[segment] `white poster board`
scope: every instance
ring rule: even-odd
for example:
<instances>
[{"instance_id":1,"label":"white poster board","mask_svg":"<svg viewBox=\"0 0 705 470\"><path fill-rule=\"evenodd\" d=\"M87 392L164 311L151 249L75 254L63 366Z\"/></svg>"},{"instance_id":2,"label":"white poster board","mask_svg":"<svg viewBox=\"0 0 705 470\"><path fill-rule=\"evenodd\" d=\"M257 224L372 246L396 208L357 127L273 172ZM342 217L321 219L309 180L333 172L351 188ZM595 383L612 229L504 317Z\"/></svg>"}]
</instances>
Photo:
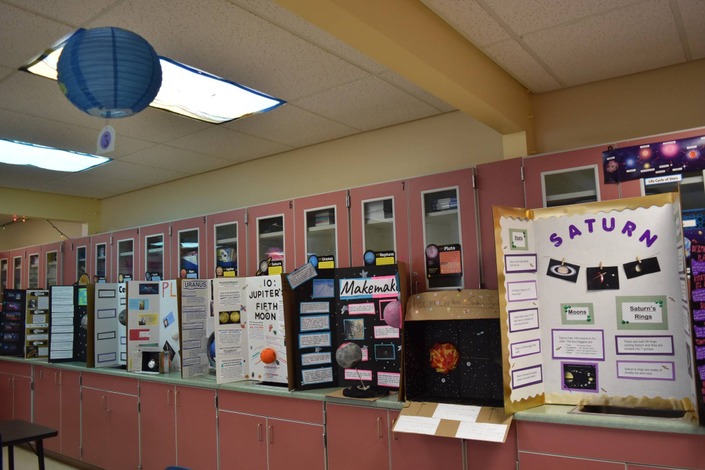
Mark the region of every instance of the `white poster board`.
<instances>
[{"instance_id":1,"label":"white poster board","mask_svg":"<svg viewBox=\"0 0 705 470\"><path fill-rule=\"evenodd\" d=\"M207 322L210 314L211 292L211 280L199 280L181 279L181 302L180 306L181 326L181 370L182 378L188 378L206 375L208 369L207 342Z\"/></svg>"},{"instance_id":2,"label":"white poster board","mask_svg":"<svg viewBox=\"0 0 705 470\"><path fill-rule=\"evenodd\" d=\"M214 340L213 345L215 352L215 374L217 383L228 383L248 379L247 357L248 353L247 344L246 315L243 303L243 288L245 284L245 278L217 278L212 280L213 288Z\"/></svg>"},{"instance_id":3,"label":"white poster board","mask_svg":"<svg viewBox=\"0 0 705 470\"><path fill-rule=\"evenodd\" d=\"M674 193L656 196L534 210L495 208L495 228L502 317L505 390L505 409L513 412L543 403L604 403L616 398L648 401L652 404L660 400L696 404L692 359L692 349L679 199Z\"/></svg>"},{"instance_id":4,"label":"white poster board","mask_svg":"<svg viewBox=\"0 0 705 470\"><path fill-rule=\"evenodd\" d=\"M94 353L95 367L116 367L126 364L126 347L127 287L125 283L100 283L95 285L94 314Z\"/></svg>"}]
</instances>

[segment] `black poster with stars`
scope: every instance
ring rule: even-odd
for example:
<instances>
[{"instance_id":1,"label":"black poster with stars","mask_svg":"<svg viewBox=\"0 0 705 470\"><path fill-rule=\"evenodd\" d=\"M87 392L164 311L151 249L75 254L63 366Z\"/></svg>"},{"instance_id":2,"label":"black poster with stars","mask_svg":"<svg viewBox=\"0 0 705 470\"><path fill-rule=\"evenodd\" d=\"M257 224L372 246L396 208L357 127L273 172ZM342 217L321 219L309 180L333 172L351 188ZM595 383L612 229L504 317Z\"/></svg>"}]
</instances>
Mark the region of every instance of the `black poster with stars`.
<instances>
[{"instance_id":1,"label":"black poster with stars","mask_svg":"<svg viewBox=\"0 0 705 470\"><path fill-rule=\"evenodd\" d=\"M338 348L347 343L353 343L359 346L362 353L362 357L357 367L339 367L338 385L346 387L361 384L373 386L392 391L398 390L400 382L403 309L397 264L386 266L370 266L336 269L336 342Z\"/></svg>"},{"instance_id":2,"label":"black poster with stars","mask_svg":"<svg viewBox=\"0 0 705 470\"><path fill-rule=\"evenodd\" d=\"M339 386L346 387L361 385L377 387L384 390L395 391L399 388L401 364L401 324L403 320L402 299L397 265L387 265L317 270L316 277L298 286L295 290L298 313L295 320L296 380L295 386L298 390Z\"/></svg>"}]
</instances>

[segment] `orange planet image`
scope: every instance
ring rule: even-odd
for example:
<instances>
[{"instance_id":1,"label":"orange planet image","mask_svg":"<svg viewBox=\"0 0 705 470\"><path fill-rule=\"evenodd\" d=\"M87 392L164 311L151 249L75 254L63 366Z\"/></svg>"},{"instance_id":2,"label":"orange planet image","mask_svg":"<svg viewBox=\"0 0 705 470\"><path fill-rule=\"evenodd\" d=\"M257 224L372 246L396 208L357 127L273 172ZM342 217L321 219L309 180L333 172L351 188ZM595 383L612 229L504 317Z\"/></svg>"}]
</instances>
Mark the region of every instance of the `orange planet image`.
<instances>
[{"instance_id":1,"label":"orange planet image","mask_svg":"<svg viewBox=\"0 0 705 470\"><path fill-rule=\"evenodd\" d=\"M459 361L459 353L456 347L450 343L436 343L430 350L430 366L440 373L447 374L456 368Z\"/></svg>"}]
</instances>

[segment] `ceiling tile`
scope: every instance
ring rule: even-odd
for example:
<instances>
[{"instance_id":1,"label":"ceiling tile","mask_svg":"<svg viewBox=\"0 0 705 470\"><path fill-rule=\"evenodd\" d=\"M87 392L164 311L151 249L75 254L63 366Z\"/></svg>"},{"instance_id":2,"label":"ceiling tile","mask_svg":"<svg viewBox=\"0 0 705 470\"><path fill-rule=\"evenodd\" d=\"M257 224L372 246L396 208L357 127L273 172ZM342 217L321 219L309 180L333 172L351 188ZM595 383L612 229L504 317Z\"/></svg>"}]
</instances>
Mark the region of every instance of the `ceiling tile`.
<instances>
[{"instance_id":1,"label":"ceiling tile","mask_svg":"<svg viewBox=\"0 0 705 470\"><path fill-rule=\"evenodd\" d=\"M508 27L514 33L520 36L530 32L534 32L573 22L582 19L588 19L593 16L609 16L612 12L628 6L640 3L644 3L643 0L601 0L579 1L551 0L535 0L518 2L514 0L480 0L492 16L501 18L502 23ZM661 0L667 4L669 0Z\"/></svg>"},{"instance_id":2,"label":"ceiling tile","mask_svg":"<svg viewBox=\"0 0 705 470\"><path fill-rule=\"evenodd\" d=\"M38 15L30 13L5 3L0 3L0 18L2 18L2 26L0 30L0 65L16 69L27 62L52 45L55 41L72 32L74 28L65 25Z\"/></svg>"},{"instance_id":3,"label":"ceiling tile","mask_svg":"<svg viewBox=\"0 0 705 470\"><path fill-rule=\"evenodd\" d=\"M292 104L286 104L270 113L253 115L244 119L234 121L223 125L238 131L264 139L274 139L281 144L293 148L297 148L328 140L331 140L354 134L357 130L300 108Z\"/></svg>"},{"instance_id":4,"label":"ceiling tile","mask_svg":"<svg viewBox=\"0 0 705 470\"><path fill-rule=\"evenodd\" d=\"M511 37L486 10L476 0L421 0L425 5L475 45L481 47L508 39Z\"/></svg>"},{"instance_id":5,"label":"ceiling tile","mask_svg":"<svg viewBox=\"0 0 705 470\"><path fill-rule=\"evenodd\" d=\"M97 150L97 142L99 130L82 127L46 118L19 114L0 109L0 138L29 142L63 149L95 154ZM110 158L118 158L150 147L155 144L116 134L114 151L106 154Z\"/></svg>"},{"instance_id":6,"label":"ceiling tile","mask_svg":"<svg viewBox=\"0 0 705 470\"><path fill-rule=\"evenodd\" d=\"M705 1L699 0L677 0L677 3L683 23L692 59L700 59L705 58Z\"/></svg>"},{"instance_id":7,"label":"ceiling tile","mask_svg":"<svg viewBox=\"0 0 705 470\"><path fill-rule=\"evenodd\" d=\"M142 171L149 171L150 167L172 170L184 174L184 176L197 174L230 165L231 163L226 160L179 148L163 145L159 145L144 151L137 152L121 159L121 161L136 163L144 167Z\"/></svg>"},{"instance_id":8,"label":"ceiling tile","mask_svg":"<svg viewBox=\"0 0 705 470\"><path fill-rule=\"evenodd\" d=\"M160 54L268 94L288 101L337 86L343 83L365 76L366 72L329 52L233 4L219 0L203 0L196 2L189 0L171 0L169 8L164 9L162 3L131 0L123 3L96 21L96 25L106 23L129 24L131 29L146 38ZM159 16L159 21L152 20Z\"/></svg>"},{"instance_id":9,"label":"ceiling tile","mask_svg":"<svg viewBox=\"0 0 705 470\"><path fill-rule=\"evenodd\" d=\"M397 73L392 71L387 71L384 73L379 75L379 78L405 91L416 98L442 112L449 112L455 110L455 108L434 95L418 87Z\"/></svg>"},{"instance_id":10,"label":"ceiling tile","mask_svg":"<svg viewBox=\"0 0 705 470\"><path fill-rule=\"evenodd\" d=\"M540 93L554 90L564 87L554 77L550 75L542 65L538 62L517 42L513 40L509 40L493 44L486 47L486 52L489 57L515 78L533 93Z\"/></svg>"},{"instance_id":11,"label":"ceiling tile","mask_svg":"<svg viewBox=\"0 0 705 470\"><path fill-rule=\"evenodd\" d=\"M369 77L316 95L296 101L295 105L307 110L327 117L331 119L362 131L388 126L411 120L439 114L437 110L406 93L392 86L388 83L376 77Z\"/></svg>"},{"instance_id":12,"label":"ceiling tile","mask_svg":"<svg viewBox=\"0 0 705 470\"><path fill-rule=\"evenodd\" d=\"M660 0L651 0L639 4L557 27L523 36L524 41L550 68L567 87L684 62L683 51L668 3Z\"/></svg>"},{"instance_id":13,"label":"ceiling tile","mask_svg":"<svg viewBox=\"0 0 705 470\"><path fill-rule=\"evenodd\" d=\"M189 151L211 156L220 160L227 160L229 166L236 162L241 162L267 155L283 152L292 148L275 142L267 141L258 137L250 136L222 126L214 126L206 130L174 140L168 145Z\"/></svg>"},{"instance_id":14,"label":"ceiling tile","mask_svg":"<svg viewBox=\"0 0 705 470\"><path fill-rule=\"evenodd\" d=\"M305 21L288 10L282 7L272 0L229 0L234 3L260 17L275 24L281 28L318 46L355 65L372 74L383 73L387 68L370 58L319 28Z\"/></svg>"},{"instance_id":15,"label":"ceiling tile","mask_svg":"<svg viewBox=\"0 0 705 470\"><path fill-rule=\"evenodd\" d=\"M108 8L113 4L120 3L121 0L91 0L90 8L86 8L87 5L81 1L72 0L68 1L64 0L5 0L6 2L24 10L42 15L46 17L50 17L72 26L79 27L85 22Z\"/></svg>"},{"instance_id":16,"label":"ceiling tile","mask_svg":"<svg viewBox=\"0 0 705 470\"><path fill-rule=\"evenodd\" d=\"M45 185L66 175L64 172L52 171L24 165L13 165L0 163L0 187L23 188L27 185L33 186L39 190Z\"/></svg>"},{"instance_id":17,"label":"ceiling tile","mask_svg":"<svg viewBox=\"0 0 705 470\"><path fill-rule=\"evenodd\" d=\"M162 168L150 167L147 168L143 165L119 160L115 160L106 164L91 169L81 173L80 177L84 177L99 181L105 178L135 182L143 185L146 184L150 185L162 183L173 179L182 178L184 173Z\"/></svg>"}]
</instances>

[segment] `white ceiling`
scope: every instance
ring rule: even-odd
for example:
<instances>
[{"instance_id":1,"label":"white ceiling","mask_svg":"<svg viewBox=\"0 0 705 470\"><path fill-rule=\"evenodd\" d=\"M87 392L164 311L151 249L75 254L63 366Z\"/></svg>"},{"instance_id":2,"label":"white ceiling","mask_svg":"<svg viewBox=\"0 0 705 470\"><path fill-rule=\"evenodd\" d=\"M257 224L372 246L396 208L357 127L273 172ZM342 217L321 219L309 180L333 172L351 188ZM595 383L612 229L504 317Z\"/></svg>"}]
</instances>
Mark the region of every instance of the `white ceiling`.
<instances>
[{"instance_id":1,"label":"white ceiling","mask_svg":"<svg viewBox=\"0 0 705 470\"><path fill-rule=\"evenodd\" d=\"M95 154L97 134L107 121L83 114L65 99L55 82L18 71L20 66L62 37L81 27L117 26L137 32L151 43L157 53L288 101L285 105L271 112L220 125L207 124L151 108L135 116L108 122L117 130L117 140L112 163L76 175L0 164L0 187L19 188L99 199L313 144L452 111L454 107L419 88L412 83L269 0L0 0L0 136ZM531 91L539 93L705 58L705 0L425 0L421 1Z\"/></svg>"}]
</instances>

